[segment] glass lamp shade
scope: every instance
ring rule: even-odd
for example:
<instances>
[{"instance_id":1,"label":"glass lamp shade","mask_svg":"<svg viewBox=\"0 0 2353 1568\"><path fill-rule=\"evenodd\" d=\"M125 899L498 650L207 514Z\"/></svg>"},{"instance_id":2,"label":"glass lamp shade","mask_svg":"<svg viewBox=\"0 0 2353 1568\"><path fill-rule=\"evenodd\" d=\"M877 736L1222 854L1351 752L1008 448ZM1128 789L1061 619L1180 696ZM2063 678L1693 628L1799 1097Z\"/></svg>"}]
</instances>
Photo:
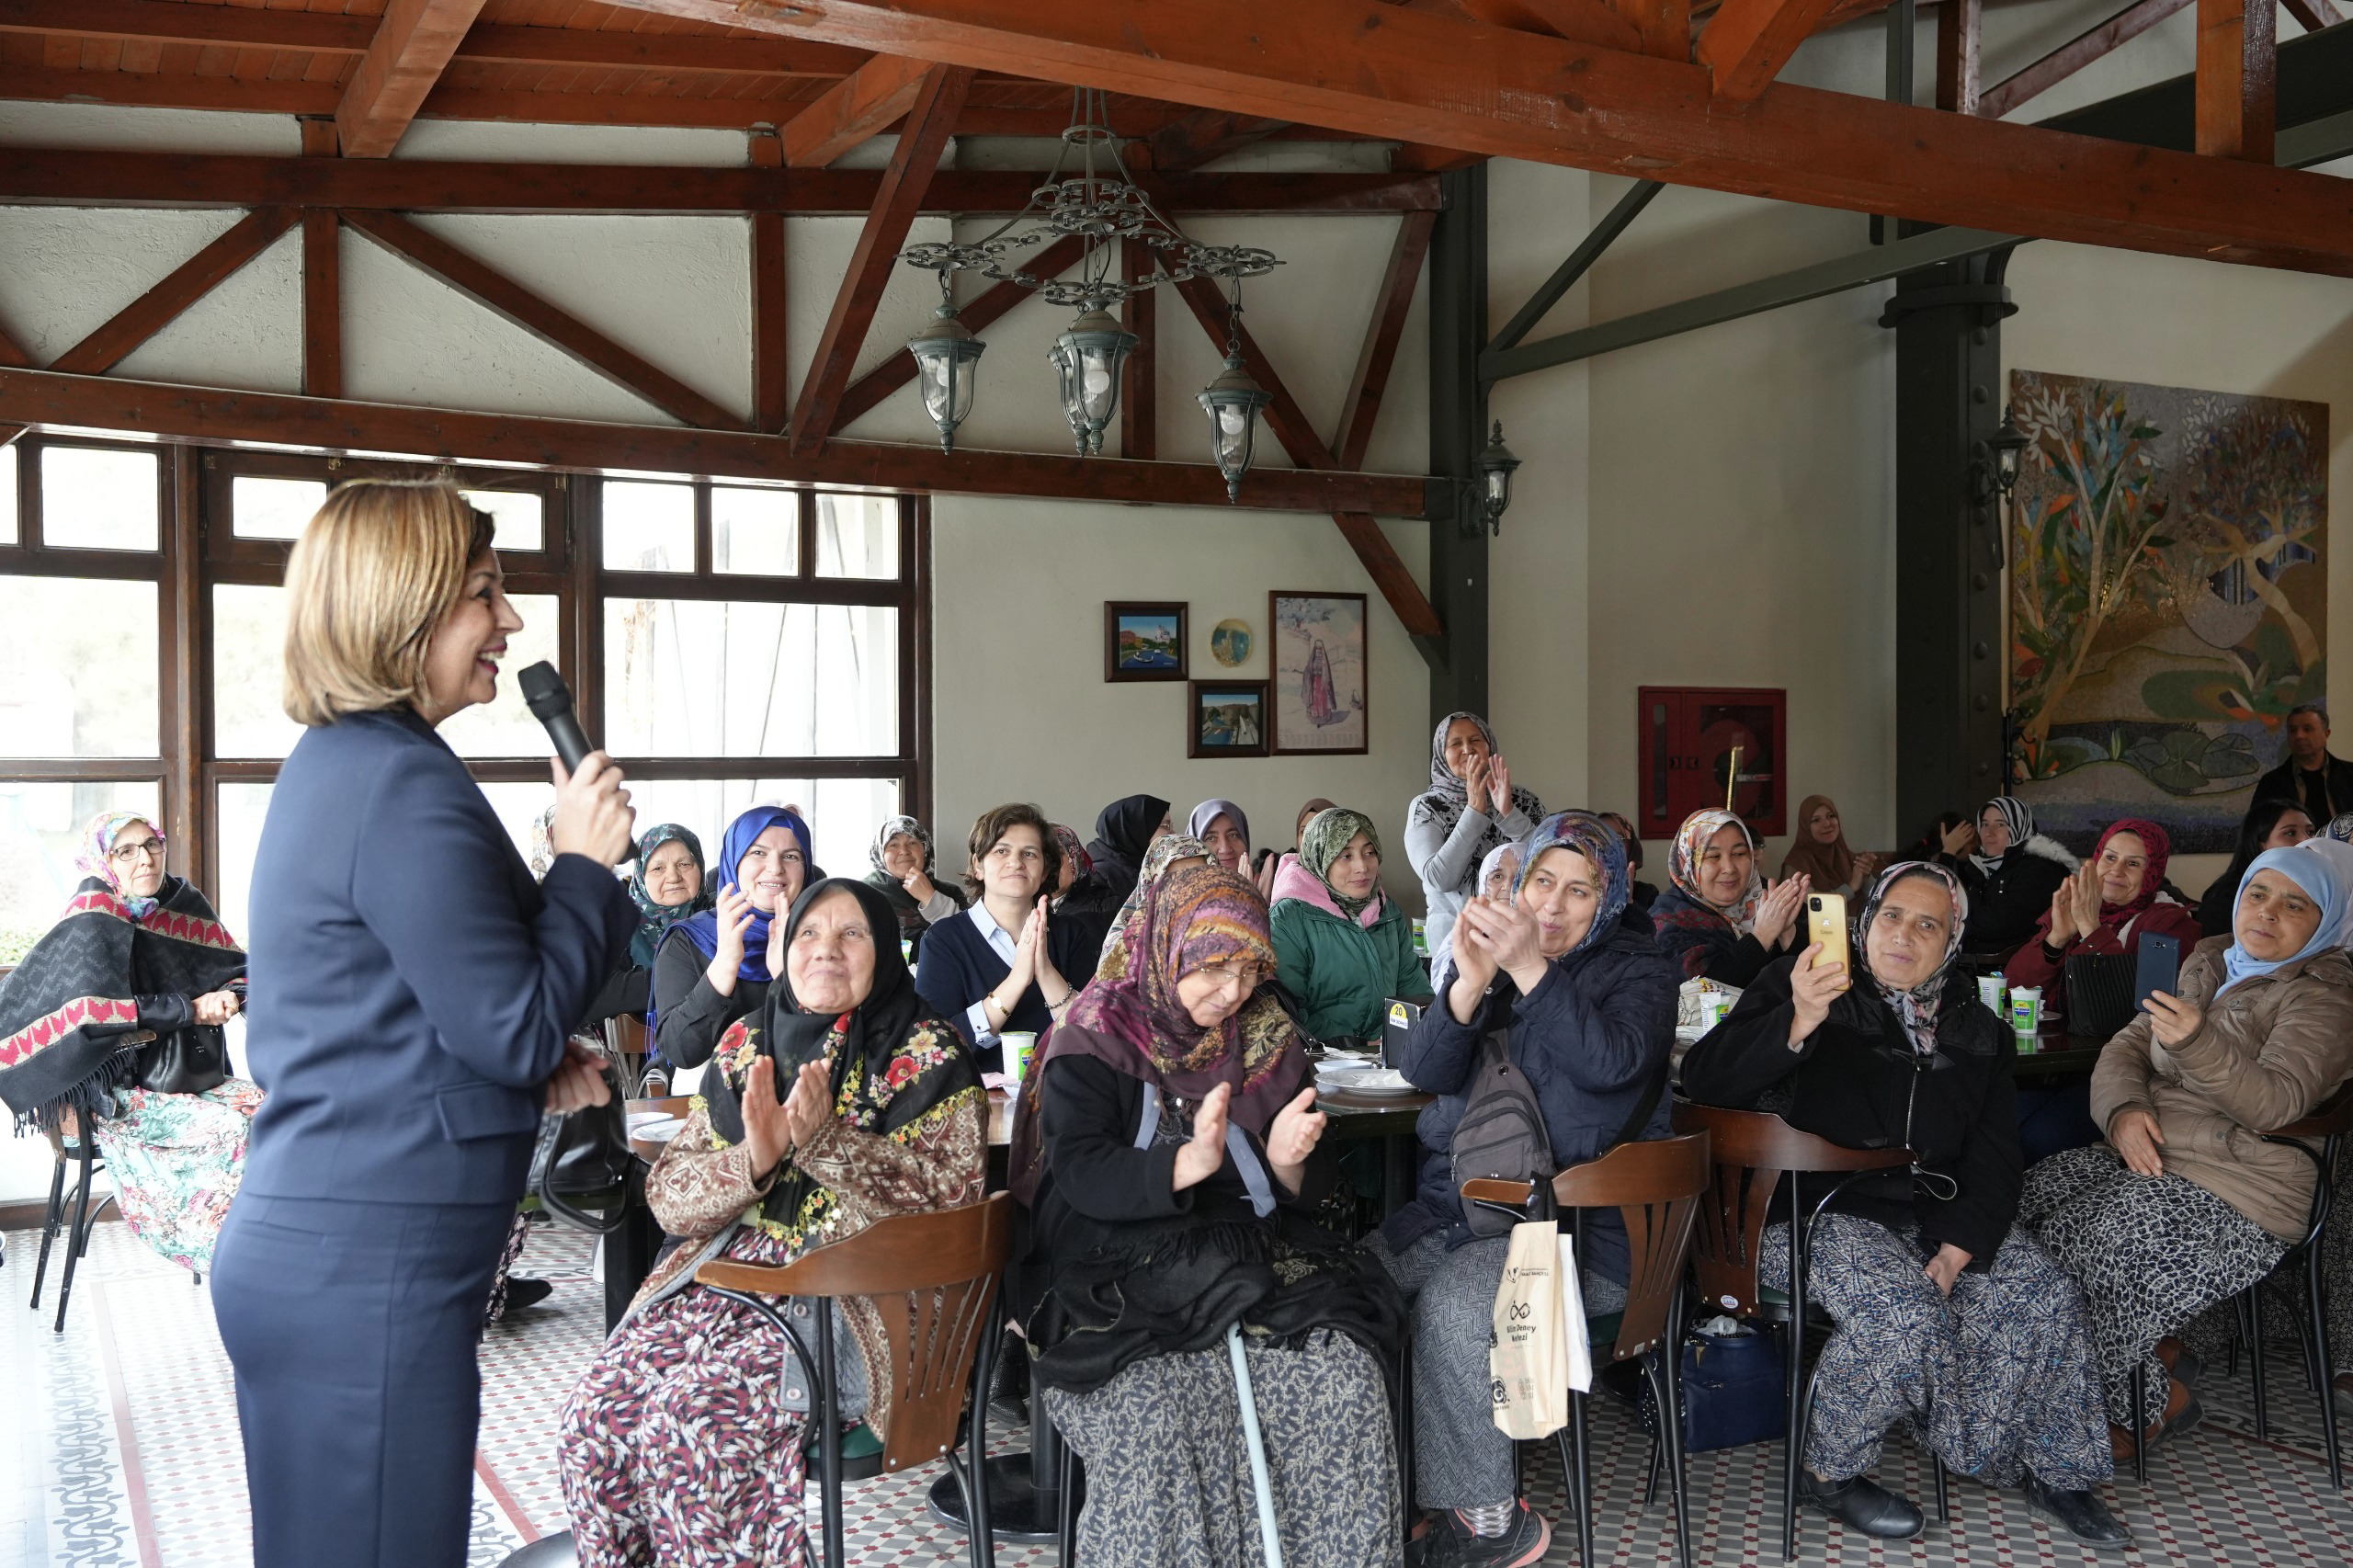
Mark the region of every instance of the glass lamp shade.
<instances>
[{"instance_id":1,"label":"glass lamp shade","mask_svg":"<svg viewBox=\"0 0 2353 1568\"><path fill-rule=\"evenodd\" d=\"M917 378L926 412L939 429L942 451L952 451L954 432L969 415L973 402L976 363L987 346L955 318L953 307L945 303L937 311L935 321L909 340L907 347L917 365Z\"/></svg>"},{"instance_id":2,"label":"glass lamp shade","mask_svg":"<svg viewBox=\"0 0 2353 1568\"><path fill-rule=\"evenodd\" d=\"M1224 372L1196 398L1210 420L1212 457L1228 484L1230 503L1238 501L1239 487L1251 463L1257 415L1272 398L1249 377L1237 355L1229 355L1224 363Z\"/></svg>"},{"instance_id":3,"label":"glass lamp shade","mask_svg":"<svg viewBox=\"0 0 2353 1568\"><path fill-rule=\"evenodd\" d=\"M1103 311L1094 308L1080 314L1057 338L1048 357L1057 374L1063 406L1071 424L1079 455L1100 455L1104 431L1116 410L1125 363L1140 339Z\"/></svg>"},{"instance_id":4,"label":"glass lamp shade","mask_svg":"<svg viewBox=\"0 0 2353 1568\"><path fill-rule=\"evenodd\" d=\"M1521 461L1503 441L1499 420L1494 425L1490 441L1478 455L1475 464L1480 472L1483 515L1491 528L1499 529L1500 519L1509 506L1513 475Z\"/></svg>"},{"instance_id":5,"label":"glass lamp shade","mask_svg":"<svg viewBox=\"0 0 2353 1568\"><path fill-rule=\"evenodd\" d=\"M2012 411L2006 409L2004 419L1996 433L1987 441L1994 452L1998 487L2006 496L2014 490L2018 478L2024 450L2029 444L2029 438L2016 422Z\"/></svg>"}]
</instances>

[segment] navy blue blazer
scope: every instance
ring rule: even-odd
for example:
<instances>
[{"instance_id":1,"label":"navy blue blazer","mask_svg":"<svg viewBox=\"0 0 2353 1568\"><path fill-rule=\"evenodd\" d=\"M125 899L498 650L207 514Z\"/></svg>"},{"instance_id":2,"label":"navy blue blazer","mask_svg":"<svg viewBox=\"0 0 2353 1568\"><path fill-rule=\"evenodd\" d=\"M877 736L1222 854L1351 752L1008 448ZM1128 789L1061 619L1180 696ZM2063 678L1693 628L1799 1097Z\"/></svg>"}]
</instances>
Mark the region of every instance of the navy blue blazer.
<instances>
[{"instance_id":1,"label":"navy blue blazer","mask_svg":"<svg viewBox=\"0 0 2353 1568\"><path fill-rule=\"evenodd\" d=\"M561 856L538 885L464 765L418 714L401 709L357 715L305 733L282 767L267 809L252 876L247 1062L267 1096L256 1119L242 1189L277 1198L442 1204L517 1202L523 1194L546 1081L562 1061L567 1033L599 984L624 959L638 920L624 886L608 869L580 855Z\"/></svg>"}]
</instances>

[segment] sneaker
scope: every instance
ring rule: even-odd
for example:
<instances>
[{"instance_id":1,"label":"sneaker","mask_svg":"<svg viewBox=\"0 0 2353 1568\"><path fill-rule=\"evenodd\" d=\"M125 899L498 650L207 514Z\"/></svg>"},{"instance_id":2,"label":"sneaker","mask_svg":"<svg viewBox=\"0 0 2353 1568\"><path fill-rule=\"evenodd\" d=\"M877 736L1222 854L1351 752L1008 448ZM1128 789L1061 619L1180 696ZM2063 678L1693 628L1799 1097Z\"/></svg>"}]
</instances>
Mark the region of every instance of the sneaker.
<instances>
[{"instance_id":1,"label":"sneaker","mask_svg":"<svg viewBox=\"0 0 2353 1568\"><path fill-rule=\"evenodd\" d=\"M1423 1549L1418 1562L1426 1568L1526 1568L1540 1562L1549 1549L1552 1534L1549 1523L1521 1500L1516 1503L1509 1525L1500 1536L1482 1537L1471 1529L1459 1514L1449 1510L1440 1517L1419 1544Z\"/></svg>"},{"instance_id":2,"label":"sneaker","mask_svg":"<svg viewBox=\"0 0 2353 1568\"><path fill-rule=\"evenodd\" d=\"M2029 1471L2024 1479L2023 1492L2029 1511L2050 1520L2078 1543L2097 1551L2121 1551L2131 1546L2132 1540L2126 1528L2117 1519L2093 1490L2059 1491L2047 1486Z\"/></svg>"}]
</instances>

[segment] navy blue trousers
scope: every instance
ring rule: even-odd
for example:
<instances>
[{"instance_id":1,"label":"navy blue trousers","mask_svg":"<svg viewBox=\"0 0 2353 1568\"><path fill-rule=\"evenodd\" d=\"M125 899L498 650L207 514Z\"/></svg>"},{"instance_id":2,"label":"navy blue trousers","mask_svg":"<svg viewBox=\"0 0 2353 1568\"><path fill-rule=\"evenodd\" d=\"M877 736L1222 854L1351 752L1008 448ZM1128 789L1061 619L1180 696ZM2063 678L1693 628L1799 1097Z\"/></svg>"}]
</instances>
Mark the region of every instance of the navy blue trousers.
<instances>
[{"instance_id":1,"label":"navy blue trousers","mask_svg":"<svg viewBox=\"0 0 2353 1568\"><path fill-rule=\"evenodd\" d=\"M235 1200L221 1235L210 1279L216 1323L233 1368L252 1513L255 1568L458 1568L466 1562L480 1395L477 1353L481 1324L514 1210L510 1204L427 1205L277 1199L244 1193Z\"/></svg>"}]
</instances>

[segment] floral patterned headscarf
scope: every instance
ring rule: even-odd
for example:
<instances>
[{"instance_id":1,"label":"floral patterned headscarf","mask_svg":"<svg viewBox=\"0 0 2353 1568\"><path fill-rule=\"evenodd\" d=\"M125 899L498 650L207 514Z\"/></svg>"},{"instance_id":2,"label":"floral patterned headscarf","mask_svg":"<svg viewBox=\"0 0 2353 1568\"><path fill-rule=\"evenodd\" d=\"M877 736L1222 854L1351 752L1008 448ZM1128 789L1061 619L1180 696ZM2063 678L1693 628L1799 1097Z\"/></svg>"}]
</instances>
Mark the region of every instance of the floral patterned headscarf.
<instances>
[{"instance_id":1,"label":"floral patterned headscarf","mask_svg":"<svg viewBox=\"0 0 2353 1568\"><path fill-rule=\"evenodd\" d=\"M1093 860L1074 829L1065 824L1057 823L1051 824L1065 863L1074 866L1078 876L1088 875L1093 869ZM1147 850L1146 864L1150 862L1150 850Z\"/></svg>"},{"instance_id":2,"label":"floral patterned headscarf","mask_svg":"<svg viewBox=\"0 0 2353 1568\"><path fill-rule=\"evenodd\" d=\"M1688 897L1722 915L1742 936L1752 933L1756 910L1765 890L1762 875L1755 867L1755 840L1745 823L1734 812L1713 808L1692 813L1679 828L1671 845L1668 871L1672 884ZM1738 826L1752 850L1752 872L1745 889L1732 905L1718 905L1702 893L1697 875L1700 858L1711 839L1725 826Z\"/></svg>"},{"instance_id":3,"label":"floral patterned headscarf","mask_svg":"<svg viewBox=\"0 0 2353 1568\"><path fill-rule=\"evenodd\" d=\"M1300 859L1322 881L1343 914L1353 921L1381 898L1378 883L1370 896L1353 897L1344 894L1329 881L1330 868L1358 835L1365 835L1375 857L1382 855L1379 831L1368 816L1347 808L1333 806L1309 820L1301 838Z\"/></svg>"},{"instance_id":4,"label":"floral patterned headscarf","mask_svg":"<svg viewBox=\"0 0 2353 1568\"><path fill-rule=\"evenodd\" d=\"M1566 962L1609 937L1631 900L1631 881L1621 840L1609 825L1592 813L1573 811L1555 813L1544 819L1520 845L1521 859L1513 879L1512 892L1515 901L1540 857L1551 848L1565 848L1580 854L1602 872L1604 881L1591 926L1570 950L1551 962Z\"/></svg>"},{"instance_id":5,"label":"floral patterned headscarf","mask_svg":"<svg viewBox=\"0 0 2353 1568\"><path fill-rule=\"evenodd\" d=\"M884 860L885 850L892 838L903 835L914 838L919 846L921 869L928 875L934 866L934 847L931 836L917 819L910 815L893 815L884 820L870 847L870 858L873 869L896 881L897 878L889 871Z\"/></svg>"},{"instance_id":6,"label":"floral patterned headscarf","mask_svg":"<svg viewBox=\"0 0 2353 1568\"><path fill-rule=\"evenodd\" d=\"M85 873L103 881L128 910L134 920L143 920L159 903L155 897L135 898L127 893L110 858L116 838L132 823L148 825L160 847L167 843L162 829L144 814L117 811L101 812L85 825L82 848L77 854L76 864Z\"/></svg>"},{"instance_id":7,"label":"floral patterned headscarf","mask_svg":"<svg viewBox=\"0 0 2353 1568\"><path fill-rule=\"evenodd\" d=\"M641 915L641 931L656 949L674 925L709 907L715 902L708 879L706 860L698 835L679 824L660 824L648 830L637 841L634 866L627 883L631 896ZM672 842L683 843L692 857L701 883L696 896L678 905L663 905L654 901L645 884L646 869L652 856L664 845Z\"/></svg>"},{"instance_id":8,"label":"floral patterned headscarf","mask_svg":"<svg viewBox=\"0 0 2353 1568\"><path fill-rule=\"evenodd\" d=\"M1943 867L1929 861L1910 861L1893 866L1876 880L1855 919L1850 940L1856 967L1891 1007L1916 1053L1923 1056L1933 1055L1937 1048L1936 1028L1941 994L1961 949L1968 910L1967 894L1959 881ZM1909 878L1935 880L1943 885L1950 897L1952 912L1946 951L1933 974L1908 991L1895 991L1870 971L1867 935L1888 892L1897 881Z\"/></svg>"}]
</instances>

